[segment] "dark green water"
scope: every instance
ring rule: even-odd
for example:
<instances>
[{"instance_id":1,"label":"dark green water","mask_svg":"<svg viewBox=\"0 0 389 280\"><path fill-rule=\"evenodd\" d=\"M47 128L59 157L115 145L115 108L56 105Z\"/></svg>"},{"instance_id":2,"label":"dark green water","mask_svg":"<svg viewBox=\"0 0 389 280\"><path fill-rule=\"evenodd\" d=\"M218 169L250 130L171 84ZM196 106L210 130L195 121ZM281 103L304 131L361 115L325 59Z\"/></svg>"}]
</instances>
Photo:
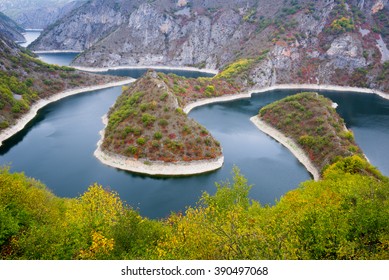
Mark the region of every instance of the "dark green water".
<instances>
[{"instance_id":1,"label":"dark green water","mask_svg":"<svg viewBox=\"0 0 389 280\"><path fill-rule=\"evenodd\" d=\"M0 150L0 164L10 164L12 171L23 171L27 175L41 180L57 195L63 197L75 197L83 193L91 183L96 182L117 191L122 199L135 208L139 208L141 214L150 217L165 217L172 211L185 211L187 205L194 205L204 191L215 193L214 182L219 182L231 178L231 171L234 165L238 166L253 186L250 192L250 197L259 201L263 204L269 204L310 177L304 167L281 145L258 130L249 120L262 107L274 101L298 92L298 90L274 91L255 95L250 99L208 105L194 109L189 116L201 123L220 141L225 157L225 165L219 170L204 175L178 178L156 178L134 174L103 165L92 155L100 138L99 132L103 127L101 119L120 94L121 86L110 89L100 90L69 97L43 108L28 127L4 143ZM347 126L353 130L357 141L373 164L377 166L384 174L389 175L389 101L374 95L349 93L322 92L339 105L338 111L346 121ZM199 75L196 73L185 72L187 76Z\"/></svg>"}]
</instances>

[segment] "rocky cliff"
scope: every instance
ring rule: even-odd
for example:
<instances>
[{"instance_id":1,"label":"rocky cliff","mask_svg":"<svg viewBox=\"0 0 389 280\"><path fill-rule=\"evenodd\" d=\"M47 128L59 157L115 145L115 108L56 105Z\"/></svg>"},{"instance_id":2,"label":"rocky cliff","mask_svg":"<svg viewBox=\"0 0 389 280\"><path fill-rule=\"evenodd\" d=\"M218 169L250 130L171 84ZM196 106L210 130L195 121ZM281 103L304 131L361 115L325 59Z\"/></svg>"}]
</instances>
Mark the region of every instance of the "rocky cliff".
<instances>
[{"instance_id":1,"label":"rocky cliff","mask_svg":"<svg viewBox=\"0 0 389 280\"><path fill-rule=\"evenodd\" d=\"M17 22L18 24L27 29L43 29L49 26L74 9L79 7L87 1L85 0L0 0L0 10Z\"/></svg>"},{"instance_id":2,"label":"rocky cliff","mask_svg":"<svg viewBox=\"0 0 389 280\"><path fill-rule=\"evenodd\" d=\"M269 85L277 83L328 83L377 88L388 91L389 59L389 5L387 0L327 0L309 1L305 0L243 1L238 0L222 1L189 0L169 1L139 1L121 0L114 3L100 0L90 1L81 8L67 16L45 32L39 40L32 46L32 50L69 49L85 51L74 61L74 65L105 67L124 65L158 65L191 66L220 69L241 58L248 58L254 61L240 78L248 87ZM256 62L256 58L265 50L269 51L267 57Z\"/></svg>"},{"instance_id":3,"label":"rocky cliff","mask_svg":"<svg viewBox=\"0 0 389 280\"><path fill-rule=\"evenodd\" d=\"M7 16L0 12L0 35L7 38L12 41L21 42L25 42L25 39L21 32L25 31L19 26L11 19L7 17Z\"/></svg>"}]
</instances>

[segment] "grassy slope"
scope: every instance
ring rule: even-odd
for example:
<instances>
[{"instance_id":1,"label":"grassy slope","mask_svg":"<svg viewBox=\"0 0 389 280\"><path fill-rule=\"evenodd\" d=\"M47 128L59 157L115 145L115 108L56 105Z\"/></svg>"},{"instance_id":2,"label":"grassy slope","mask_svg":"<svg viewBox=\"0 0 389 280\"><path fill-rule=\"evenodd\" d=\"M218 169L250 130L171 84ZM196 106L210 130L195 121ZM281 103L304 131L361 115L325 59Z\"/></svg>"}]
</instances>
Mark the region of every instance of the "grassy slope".
<instances>
[{"instance_id":1,"label":"grassy slope","mask_svg":"<svg viewBox=\"0 0 389 280\"><path fill-rule=\"evenodd\" d=\"M176 96L168 85L154 72L148 72L123 92L110 112L108 125L106 129L103 150L135 158L143 158L153 161L161 161L168 162L201 160L218 158L221 154L220 144L211 136L207 130L187 116L178 105Z\"/></svg>"},{"instance_id":2,"label":"grassy slope","mask_svg":"<svg viewBox=\"0 0 389 280\"><path fill-rule=\"evenodd\" d=\"M354 140L352 132L345 130L345 125L343 120L332 107L332 101L316 93L302 93L282 99L260 109L259 117L266 122L297 142L307 154L317 168L321 170L328 165L333 163L340 157L351 156L355 154L361 155L361 152Z\"/></svg>"}]
</instances>

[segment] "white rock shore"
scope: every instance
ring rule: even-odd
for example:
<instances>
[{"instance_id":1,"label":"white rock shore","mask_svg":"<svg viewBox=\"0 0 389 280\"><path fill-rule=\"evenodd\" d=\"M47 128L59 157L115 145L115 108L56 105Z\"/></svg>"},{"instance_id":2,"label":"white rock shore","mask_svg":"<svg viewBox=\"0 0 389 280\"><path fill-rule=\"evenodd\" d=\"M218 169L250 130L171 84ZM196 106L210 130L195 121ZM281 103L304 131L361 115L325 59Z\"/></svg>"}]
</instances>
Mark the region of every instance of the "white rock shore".
<instances>
[{"instance_id":1,"label":"white rock shore","mask_svg":"<svg viewBox=\"0 0 389 280\"><path fill-rule=\"evenodd\" d=\"M256 127L276 140L284 146L291 151L291 152L305 167L312 175L315 181L318 181L320 178L320 174L319 170L315 167L304 151L300 148L294 140L286 136L278 130L261 120L257 115L249 119L256 125Z\"/></svg>"},{"instance_id":2,"label":"white rock shore","mask_svg":"<svg viewBox=\"0 0 389 280\"><path fill-rule=\"evenodd\" d=\"M171 176L190 175L203 173L215 170L221 168L224 162L224 157L222 156L214 160L207 160L186 162L182 161L172 163L168 163L160 161L151 161L140 159L138 160L112 153L107 152L102 150L101 146L104 140L105 128L100 131L101 139L97 144L97 148L94 153L95 157L99 159L103 163L109 166L133 172L151 175L167 175ZM102 119L105 126L106 127L108 123L108 119L105 114Z\"/></svg>"},{"instance_id":3,"label":"white rock shore","mask_svg":"<svg viewBox=\"0 0 389 280\"><path fill-rule=\"evenodd\" d=\"M182 67L178 66L176 67L152 65L148 66L149 65L141 66L117 66L101 68L95 67L74 66L70 66L74 68L82 71L95 72L105 72L111 70L115 70L136 69L145 69L166 70L176 70L189 71L200 72L204 73L217 74L219 70L209 69L201 69L193 67Z\"/></svg>"},{"instance_id":4,"label":"white rock shore","mask_svg":"<svg viewBox=\"0 0 389 280\"><path fill-rule=\"evenodd\" d=\"M81 53L81 51L77 50L50 50L46 51L32 51L36 54L52 54L69 53Z\"/></svg>"},{"instance_id":5,"label":"white rock shore","mask_svg":"<svg viewBox=\"0 0 389 280\"><path fill-rule=\"evenodd\" d=\"M78 88L61 92L50 97L46 99L42 99L37 102L31 106L29 112L19 119L17 121L15 124L1 132L0 135L0 147L3 141L9 138L15 134L23 129L37 114L38 110L51 103L72 95L74 95L85 92L101 89L124 85L131 83L135 80L131 78L132 79L127 79L122 81L109 83L101 85Z\"/></svg>"},{"instance_id":6,"label":"white rock shore","mask_svg":"<svg viewBox=\"0 0 389 280\"><path fill-rule=\"evenodd\" d=\"M226 102L234 100L242 99L251 98L252 94L261 93L267 92L272 90L289 89L297 89L302 91L307 90L318 90L316 91L324 90L344 92L357 92L374 94L378 95L383 98L389 100L389 94L381 91L372 89L355 87L348 87L332 85L303 84L282 84L259 88L254 88L246 92L242 93L211 98L202 99L192 103L188 104L183 110L187 114L193 109L200 106L213 103Z\"/></svg>"}]
</instances>

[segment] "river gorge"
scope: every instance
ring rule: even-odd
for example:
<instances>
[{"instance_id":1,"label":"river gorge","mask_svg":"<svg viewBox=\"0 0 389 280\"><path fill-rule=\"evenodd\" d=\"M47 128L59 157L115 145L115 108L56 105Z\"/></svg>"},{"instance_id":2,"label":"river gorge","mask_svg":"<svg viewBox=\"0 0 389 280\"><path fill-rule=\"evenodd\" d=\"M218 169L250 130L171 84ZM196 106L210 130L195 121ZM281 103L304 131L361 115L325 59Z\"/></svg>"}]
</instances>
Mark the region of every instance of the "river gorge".
<instances>
[{"instance_id":1,"label":"river gorge","mask_svg":"<svg viewBox=\"0 0 389 280\"><path fill-rule=\"evenodd\" d=\"M310 179L309 174L287 149L257 129L249 120L261 107L287 96L301 91L299 90L275 90L264 93L254 94L252 98L206 105L193 109L188 115L208 129L221 144L225 158L225 162L222 168L214 172L188 177L150 177L123 171L103 165L92 155L100 138L99 131L104 127L101 118L121 93L121 86L108 89L98 90L69 97L49 105L42 109L34 120L30 122L26 128L3 143L0 149L0 165L10 165L12 171L23 171L26 175L41 180L57 195L63 197L75 197L83 193L89 185L95 182L118 192L121 198L145 216L154 218L166 217L171 212L185 211L186 206L195 204L203 191L214 193L216 189L213 184L230 178L233 165L237 165L253 186L250 192L250 197L259 201L263 204L272 204L288 191L297 187L300 182ZM320 93L331 99L339 105L337 111L344 118L348 128L354 132L356 140L372 164L378 167L385 175L389 174L389 101L372 94L324 91ZM57 53L55 54L39 54L40 58L46 62L66 65L75 57L75 53ZM109 71L110 74L121 75L137 78L146 70L132 69L126 70ZM209 74L186 71L171 71L177 74L192 77Z\"/></svg>"}]
</instances>

